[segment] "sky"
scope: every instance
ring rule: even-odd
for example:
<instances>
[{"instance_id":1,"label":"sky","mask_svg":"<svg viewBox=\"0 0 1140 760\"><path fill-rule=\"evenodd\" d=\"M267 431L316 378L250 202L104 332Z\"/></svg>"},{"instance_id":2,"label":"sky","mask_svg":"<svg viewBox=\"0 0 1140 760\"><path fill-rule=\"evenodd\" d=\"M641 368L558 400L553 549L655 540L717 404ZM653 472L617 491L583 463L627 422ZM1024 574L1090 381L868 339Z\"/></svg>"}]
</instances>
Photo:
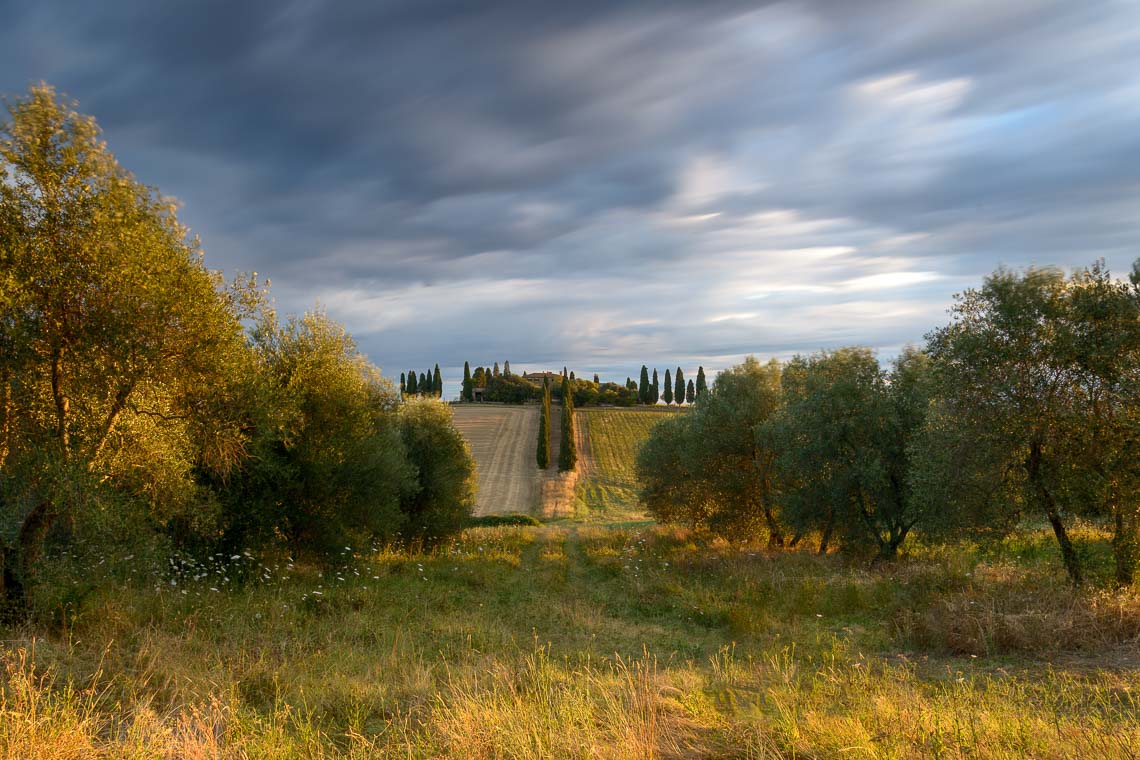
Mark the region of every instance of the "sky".
<instances>
[{"instance_id":1,"label":"sky","mask_svg":"<svg viewBox=\"0 0 1140 760\"><path fill-rule=\"evenodd\" d=\"M514 371L569 368L623 382L642 366L720 369L751 355L782 357L853 344L872 346L885 358L947 321L953 298L1000 265L1080 267L1102 258L1122 276L1140 251L1140 3L1126 1L806 2L382 2L101 0L96 3L0 1L0 92L14 97L45 80L97 118L112 151L139 179L182 202L179 218L200 236L210 268L268 276L279 312L299 312L319 305L351 329L361 350L389 376L439 363L453 393L461 365L510 361Z\"/></svg>"}]
</instances>

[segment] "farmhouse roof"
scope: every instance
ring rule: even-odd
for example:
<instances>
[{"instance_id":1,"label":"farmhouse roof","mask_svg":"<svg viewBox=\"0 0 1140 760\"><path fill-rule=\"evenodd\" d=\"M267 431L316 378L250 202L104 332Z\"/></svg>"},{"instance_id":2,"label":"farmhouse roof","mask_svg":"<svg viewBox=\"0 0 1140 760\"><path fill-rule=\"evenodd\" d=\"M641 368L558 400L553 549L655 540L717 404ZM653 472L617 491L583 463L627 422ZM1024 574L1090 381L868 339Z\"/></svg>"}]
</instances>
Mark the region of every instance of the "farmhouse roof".
<instances>
[{"instance_id":1,"label":"farmhouse roof","mask_svg":"<svg viewBox=\"0 0 1140 760\"><path fill-rule=\"evenodd\" d=\"M523 378L529 381L536 380L540 382L545 379L558 380L560 381L562 377L561 373L551 372L534 372L530 373L524 373Z\"/></svg>"}]
</instances>

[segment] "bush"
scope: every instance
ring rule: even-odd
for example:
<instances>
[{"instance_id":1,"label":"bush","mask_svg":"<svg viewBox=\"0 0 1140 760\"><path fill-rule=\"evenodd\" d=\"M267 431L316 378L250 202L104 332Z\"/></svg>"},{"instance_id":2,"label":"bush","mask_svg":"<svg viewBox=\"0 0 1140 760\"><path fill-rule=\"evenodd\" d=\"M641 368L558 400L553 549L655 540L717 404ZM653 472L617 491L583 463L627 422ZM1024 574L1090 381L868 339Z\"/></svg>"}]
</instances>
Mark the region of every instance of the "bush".
<instances>
[{"instance_id":1,"label":"bush","mask_svg":"<svg viewBox=\"0 0 1140 760\"><path fill-rule=\"evenodd\" d=\"M467 445L453 423L450 406L428 398L405 402L399 409L399 429L409 460L415 468L414 487L401 499L400 508L404 516L404 537L430 545L434 544L461 530L470 518L474 507L476 482L475 464Z\"/></svg>"},{"instance_id":2,"label":"bush","mask_svg":"<svg viewBox=\"0 0 1140 760\"><path fill-rule=\"evenodd\" d=\"M396 420L396 391L359 355L344 328L321 313L310 313L279 328L271 318L256 331L254 349L259 357L257 375L248 379L247 412L254 431L250 456L235 475L211 481L222 505L223 543L228 550L267 543L282 537L297 551L327 555L348 543L361 544L375 538L393 538L402 526L401 499L415 488L415 469L409 461Z\"/></svg>"},{"instance_id":3,"label":"bush","mask_svg":"<svg viewBox=\"0 0 1140 760\"><path fill-rule=\"evenodd\" d=\"M530 515L518 513L508 513L504 514L492 514L469 518L466 527L491 527L514 526L541 526L541 521Z\"/></svg>"}]
</instances>

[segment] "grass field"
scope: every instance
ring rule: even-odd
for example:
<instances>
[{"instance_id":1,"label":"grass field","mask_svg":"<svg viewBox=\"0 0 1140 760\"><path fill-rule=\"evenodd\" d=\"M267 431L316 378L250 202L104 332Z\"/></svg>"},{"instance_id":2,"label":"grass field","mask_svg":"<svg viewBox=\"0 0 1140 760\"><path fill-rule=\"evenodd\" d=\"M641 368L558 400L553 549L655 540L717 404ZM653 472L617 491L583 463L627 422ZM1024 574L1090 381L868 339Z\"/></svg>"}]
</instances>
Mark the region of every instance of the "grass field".
<instances>
[{"instance_id":1,"label":"grass field","mask_svg":"<svg viewBox=\"0 0 1140 760\"><path fill-rule=\"evenodd\" d=\"M635 457L640 446L648 436L650 429L666 415L681 412L660 408L650 409L585 408L575 411L578 424L581 473L577 488L579 518L636 519L645 517L638 502Z\"/></svg>"},{"instance_id":2,"label":"grass field","mask_svg":"<svg viewBox=\"0 0 1140 760\"><path fill-rule=\"evenodd\" d=\"M1046 533L990 551L914 549L914 556L876 569L808 551L775 554L670 528L570 524L534 528L479 528L433 554L345 553L342 564L325 570L240 555L210 567L163 568L120 556L89 558L75 573L74 611L3 635L0 756L7 758L167 757L613 757L1135 757L1140 750L1140 595L1069 591Z\"/></svg>"}]
</instances>

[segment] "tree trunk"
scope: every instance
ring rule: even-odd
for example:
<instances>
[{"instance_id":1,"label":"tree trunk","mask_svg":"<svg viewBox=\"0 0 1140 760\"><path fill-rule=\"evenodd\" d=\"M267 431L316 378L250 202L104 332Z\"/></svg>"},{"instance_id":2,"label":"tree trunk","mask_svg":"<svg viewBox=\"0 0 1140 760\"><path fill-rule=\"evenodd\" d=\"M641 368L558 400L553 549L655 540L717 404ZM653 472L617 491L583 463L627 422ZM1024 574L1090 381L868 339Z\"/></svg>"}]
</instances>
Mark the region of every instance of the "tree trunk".
<instances>
[{"instance_id":1,"label":"tree trunk","mask_svg":"<svg viewBox=\"0 0 1140 760\"><path fill-rule=\"evenodd\" d=\"M1083 575L1078 555L1068 536L1062 520L1055 509L1051 509L1046 513L1059 544L1063 561L1071 581L1076 586L1083 585Z\"/></svg>"},{"instance_id":2,"label":"tree trunk","mask_svg":"<svg viewBox=\"0 0 1140 760\"><path fill-rule=\"evenodd\" d=\"M1083 585L1083 574L1079 557L1068 535L1054 499L1044 482L1041 473L1041 444L1035 441L1030 448L1030 454L1025 466L1028 477L1034 489L1035 494L1052 527L1059 546L1064 564L1073 585L1078 586Z\"/></svg>"},{"instance_id":3,"label":"tree trunk","mask_svg":"<svg viewBox=\"0 0 1140 760\"><path fill-rule=\"evenodd\" d=\"M15 556L10 547L0 546L0 622L7 623L19 622L27 616L27 607L24 586L18 574L15 570Z\"/></svg>"},{"instance_id":4,"label":"tree trunk","mask_svg":"<svg viewBox=\"0 0 1140 760\"><path fill-rule=\"evenodd\" d=\"M832 534L834 525L834 514L829 514L828 520L822 533L818 554L824 556L827 552Z\"/></svg>"},{"instance_id":5,"label":"tree trunk","mask_svg":"<svg viewBox=\"0 0 1140 760\"><path fill-rule=\"evenodd\" d=\"M42 553L44 542L56 515L49 502L45 501L40 502L25 518L21 526L16 547L0 547L0 591L2 599L0 613L9 620L16 620L25 617L27 613L27 590L36 573L36 566Z\"/></svg>"},{"instance_id":6,"label":"tree trunk","mask_svg":"<svg viewBox=\"0 0 1140 760\"><path fill-rule=\"evenodd\" d=\"M1128 587L1132 585L1137 561L1137 544L1136 527L1132 520L1126 518L1118 507L1115 511L1115 529L1112 542L1116 567L1115 580L1120 587Z\"/></svg>"},{"instance_id":7,"label":"tree trunk","mask_svg":"<svg viewBox=\"0 0 1140 760\"><path fill-rule=\"evenodd\" d=\"M900 528L897 533L893 533L887 541L881 542L877 561L887 561L895 559L898 554L898 549L901 545L909 531L909 528Z\"/></svg>"},{"instance_id":8,"label":"tree trunk","mask_svg":"<svg viewBox=\"0 0 1140 760\"><path fill-rule=\"evenodd\" d=\"M0 373L0 468L4 467L10 448L14 412L9 370L6 366Z\"/></svg>"},{"instance_id":9,"label":"tree trunk","mask_svg":"<svg viewBox=\"0 0 1140 760\"><path fill-rule=\"evenodd\" d=\"M63 389L63 348L57 348L53 354L51 368L51 384L57 419L57 437L60 443L62 452L65 459L70 457L70 422L69 418L70 402Z\"/></svg>"},{"instance_id":10,"label":"tree trunk","mask_svg":"<svg viewBox=\"0 0 1140 760\"><path fill-rule=\"evenodd\" d=\"M131 379L120 387L101 430L100 435L89 457L88 470L93 471L126 405L127 400L135 387L136 381Z\"/></svg>"},{"instance_id":11,"label":"tree trunk","mask_svg":"<svg viewBox=\"0 0 1140 760\"><path fill-rule=\"evenodd\" d=\"M768 548L782 548L785 544L784 537L779 525L771 511L766 505L763 510L765 518L769 531Z\"/></svg>"}]
</instances>

